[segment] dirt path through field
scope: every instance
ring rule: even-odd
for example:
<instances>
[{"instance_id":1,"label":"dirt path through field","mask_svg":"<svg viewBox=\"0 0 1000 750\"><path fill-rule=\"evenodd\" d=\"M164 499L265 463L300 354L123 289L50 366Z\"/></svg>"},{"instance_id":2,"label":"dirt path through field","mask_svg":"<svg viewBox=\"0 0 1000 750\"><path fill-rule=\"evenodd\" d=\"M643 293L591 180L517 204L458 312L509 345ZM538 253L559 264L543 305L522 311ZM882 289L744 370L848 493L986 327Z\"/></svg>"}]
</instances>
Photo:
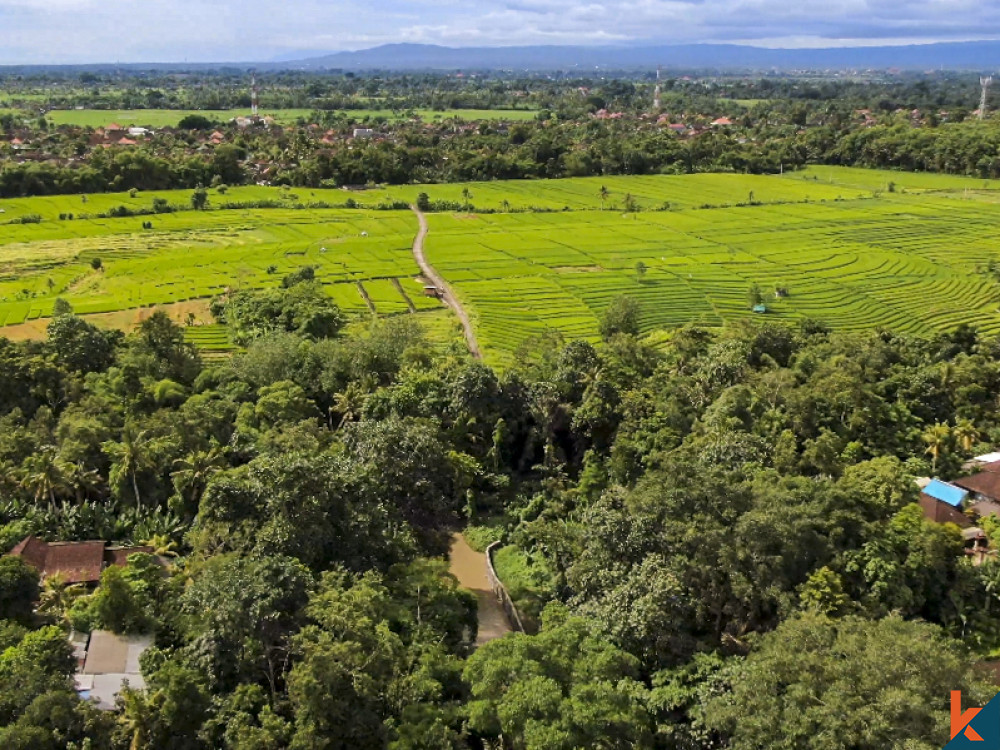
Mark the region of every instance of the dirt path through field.
<instances>
[{"instance_id":1,"label":"dirt path through field","mask_svg":"<svg viewBox=\"0 0 1000 750\"><path fill-rule=\"evenodd\" d=\"M478 603L478 633L476 641L476 647L504 635L512 630L502 607L490 587L486 572L486 555L472 549L460 533L455 533L453 537L449 557L449 568L451 573L456 576L461 586L473 592L476 596Z\"/></svg>"},{"instance_id":2,"label":"dirt path through field","mask_svg":"<svg viewBox=\"0 0 1000 750\"><path fill-rule=\"evenodd\" d=\"M481 359L481 355L475 335L468 315L447 282L427 260L424 251L424 242L429 230L425 215L415 205L411 205L411 209L417 216L419 223L419 230L413 242L413 254L424 276L442 292L442 299L457 315L463 327L465 337L469 351L476 359Z\"/></svg>"}]
</instances>

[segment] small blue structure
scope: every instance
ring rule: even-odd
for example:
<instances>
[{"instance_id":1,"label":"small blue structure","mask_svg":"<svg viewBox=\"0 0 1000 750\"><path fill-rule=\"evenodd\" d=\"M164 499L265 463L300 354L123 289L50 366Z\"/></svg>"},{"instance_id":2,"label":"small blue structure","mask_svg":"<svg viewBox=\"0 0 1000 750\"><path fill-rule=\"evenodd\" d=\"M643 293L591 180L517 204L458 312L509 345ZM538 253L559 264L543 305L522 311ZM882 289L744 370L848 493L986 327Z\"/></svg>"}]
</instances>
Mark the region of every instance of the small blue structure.
<instances>
[{"instance_id":1,"label":"small blue structure","mask_svg":"<svg viewBox=\"0 0 1000 750\"><path fill-rule=\"evenodd\" d=\"M766 313L767 309L766 305L762 303L758 303L753 306L752 311L755 313Z\"/></svg>"},{"instance_id":2,"label":"small blue structure","mask_svg":"<svg viewBox=\"0 0 1000 750\"><path fill-rule=\"evenodd\" d=\"M927 486L922 489L923 493L938 500L958 509L969 493L965 489L938 479L933 479Z\"/></svg>"}]
</instances>

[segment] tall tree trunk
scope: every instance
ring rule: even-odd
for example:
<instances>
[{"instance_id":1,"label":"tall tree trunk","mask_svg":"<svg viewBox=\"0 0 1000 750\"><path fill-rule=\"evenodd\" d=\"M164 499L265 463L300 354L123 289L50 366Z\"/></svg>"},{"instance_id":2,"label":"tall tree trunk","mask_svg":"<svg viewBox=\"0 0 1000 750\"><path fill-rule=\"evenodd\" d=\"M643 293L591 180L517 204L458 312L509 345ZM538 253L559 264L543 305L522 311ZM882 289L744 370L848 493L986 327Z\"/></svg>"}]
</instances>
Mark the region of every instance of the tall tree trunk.
<instances>
[{"instance_id":1,"label":"tall tree trunk","mask_svg":"<svg viewBox=\"0 0 1000 750\"><path fill-rule=\"evenodd\" d=\"M141 506L141 500L137 480L136 473L134 469L129 473L131 473L132 483L135 496L137 504L137 507Z\"/></svg>"}]
</instances>

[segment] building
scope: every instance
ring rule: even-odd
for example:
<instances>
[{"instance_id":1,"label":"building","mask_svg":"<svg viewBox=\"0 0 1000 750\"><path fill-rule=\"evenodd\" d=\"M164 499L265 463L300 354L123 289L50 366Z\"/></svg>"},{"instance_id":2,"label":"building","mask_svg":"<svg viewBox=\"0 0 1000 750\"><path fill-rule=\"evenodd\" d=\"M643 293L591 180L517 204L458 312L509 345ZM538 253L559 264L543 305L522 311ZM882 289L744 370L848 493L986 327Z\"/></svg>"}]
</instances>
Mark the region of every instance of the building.
<instances>
[{"instance_id":1,"label":"building","mask_svg":"<svg viewBox=\"0 0 1000 750\"><path fill-rule=\"evenodd\" d=\"M111 565L125 566L129 555L136 553L152 553L153 549L149 547L132 547L110 546L105 541L61 542L45 542L33 536L28 536L14 547L9 554L20 558L33 567L44 577L57 575L67 584L79 583L95 584L99 581L102 570Z\"/></svg>"},{"instance_id":2,"label":"building","mask_svg":"<svg viewBox=\"0 0 1000 750\"><path fill-rule=\"evenodd\" d=\"M969 495L968 491L962 488L938 479L933 479L923 487L919 497L919 501L925 517L929 520L941 523L949 522L954 523L964 528L972 525L970 520L963 512L963 503Z\"/></svg>"},{"instance_id":3,"label":"building","mask_svg":"<svg viewBox=\"0 0 1000 750\"><path fill-rule=\"evenodd\" d=\"M375 135L375 131L370 128L355 128L353 131L353 136L355 139L364 138L370 138Z\"/></svg>"},{"instance_id":4,"label":"building","mask_svg":"<svg viewBox=\"0 0 1000 750\"><path fill-rule=\"evenodd\" d=\"M75 677L76 692L83 699L94 699L99 710L111 710L115 708L115 699L126 684L131 688L144 689L145 684L140 672L139 657L152 643L152 635L134 636L124 636L101 630L95 630L90 636L82 666Z\"/></svg>"},{"instance_id":5,"label":"building","mask_svg":"<svg viewBox=\"0 0 1000 750\"><path fill-rule=\"evenodd\" d=\"M980 517L990 515L1000 515L1000 461L994 461L989 463L981 464L979 472L954 480L954 484L970 492L970 508Z\"/></svg>"},{"instance_id":6,"label":"building","mask_svg":"<svg viewBox=\"0 0 1000 750\"><path fill-rule=\"evenodd\" d=\"M721 117L712 121L711 125L714 127L725 127L732 126L733 122L729 118L725 117Z\"/></svg>"}]
</instances>

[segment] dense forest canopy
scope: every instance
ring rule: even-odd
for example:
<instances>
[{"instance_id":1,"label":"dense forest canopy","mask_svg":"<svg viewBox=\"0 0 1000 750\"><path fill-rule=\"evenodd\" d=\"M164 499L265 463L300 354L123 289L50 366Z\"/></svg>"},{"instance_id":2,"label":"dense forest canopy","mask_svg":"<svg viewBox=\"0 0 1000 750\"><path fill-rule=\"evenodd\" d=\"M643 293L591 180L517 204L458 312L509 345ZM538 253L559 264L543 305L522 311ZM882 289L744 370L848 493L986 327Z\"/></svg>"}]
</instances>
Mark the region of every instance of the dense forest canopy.
<instances>
[{"instance_id":1,"label":"dense forest canopy","mask_svg":"<svg viewBox=\"0 0 1000 750\"><path fill-rule=\"evenodd\" d=\"M63 309L43 343L2 343L0 545L8 549L28 534L54 541L99 539L154 548L104 572L96 592L45 579L17 557L0 561L3 654L0 658L0 736L12 746L53 747L89 738L92 747L467 747L504 741L513 747L801 747L823 727L839 726L831 747L938 747L947 740L947 697L953 688L981 701L993 694L971 664L1000 642L994 604L998 562L969 563L958 527L924 520L914 476L953 474L980 443L1000 442L1000 343L965 328L929 341L880 332L835 334L813 321L796 330L765 322L717 331L685 326L659 350L610 324L602 346L544 338L524 346L511 370L496 373L458 349L436 349L406 317L375 322L364 332L260 329L233 358L206 364L167 317L157 312L129 335L106 333ZM443 560L451 532L465 523L469 539L500 539L515 561L512 585L530 633L509 635L474 651L476 599L456 585ZM147 689L125 691L119 713L102 713L75 699L64 628L154 633L154 645L141 658ZM782 721L802 692L816 700L792 725ZM239 301L242 316L281 302L265 297ZM875 723L866 731L849 706L865 706ZM300 299L308 279L292 281L282 294Z\"/></svg>"}]
</instances>

